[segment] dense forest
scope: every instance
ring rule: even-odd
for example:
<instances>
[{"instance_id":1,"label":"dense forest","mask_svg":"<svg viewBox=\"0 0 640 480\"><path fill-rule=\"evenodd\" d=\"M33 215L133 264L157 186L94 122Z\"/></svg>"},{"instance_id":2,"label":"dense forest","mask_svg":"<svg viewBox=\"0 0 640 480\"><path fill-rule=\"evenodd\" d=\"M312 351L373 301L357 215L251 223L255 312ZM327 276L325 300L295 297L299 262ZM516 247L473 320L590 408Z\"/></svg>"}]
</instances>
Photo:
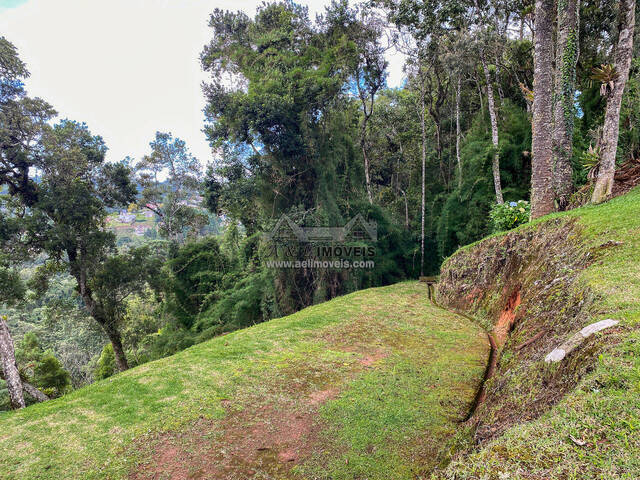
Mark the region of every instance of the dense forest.
<instances>
[{"instance_id":1,"label":"dense forest","mask_svg":"<svg viewBox=\"0 0 640 480\"><path fill-rule=\"evenodd\" d=\"M211 338L293 312L359 289L438 274L442 261L460 247L550 213L606 200L616 192L615 176L636 165L640 154L640 58L634 38L635 0L486 1L376 0L360 3L333 1L318 18L311 19L306 6L289 1L264 3L253 17L241 12L214 10L209 19L211 41L203 46L199 61L209 80L201 86L207 101L202 129L211 147L211 158L195 158L184 141L168 132L157 132L144 157L105 162L108 144L81 119L60 119L48 100L30 96L23 85L30 72L9 38L0 37L0 346L5 381L0 380L0 409L9 409L63 394L136 365L164 357ZM270 268L268 262L282 255L267 237L283 214L301 228L341 227L358 214L377 227L377 240L359 239L358 246L375 247L374 268L344 269L330 267ZM387 86L389 55L403 55L405 80L400 88ZM298 244L286 253L299 261L318 254Z\"/></svg>"}]
</instances>

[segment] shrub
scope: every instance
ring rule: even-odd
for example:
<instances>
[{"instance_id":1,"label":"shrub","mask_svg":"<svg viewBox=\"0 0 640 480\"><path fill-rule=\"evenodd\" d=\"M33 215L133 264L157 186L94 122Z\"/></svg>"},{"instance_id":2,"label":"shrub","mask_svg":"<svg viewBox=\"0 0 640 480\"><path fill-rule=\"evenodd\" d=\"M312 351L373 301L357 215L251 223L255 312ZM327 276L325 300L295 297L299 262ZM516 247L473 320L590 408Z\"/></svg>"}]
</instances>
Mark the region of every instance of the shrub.
<instances>
[{"instance_id":1,"label":"shrub","mask_svg":"<svg viewBox=\"0 0 640 480\"><path fill-rule=\"evenodd\" d=\"M104 347L100 356L97 362L94 372L94 377L95 381L104 379L109 377L113 375L117 372L114 351L111 343L107 343Z\"/></svg>"},{"instance_id":2,"label":"shrub","mask_svg":"<svg viewBox=\"0 0 640 480\"><path fill-rule=\"evenodd\" d=\"M495 204L489 213L494 232L509 230L528 222L530 218L530 203L524 200L515 201L500 204Z\"/></svg>"},{"instance_id":3,"label":"shrub","mask_svg":"<svg viewBox=\"0 0 640 480\"><path fill-rule=\"evenodd\" d=\"M21 377L26 381L32 383L50 397L58 397L68 392L71 388L71 378L69 373L64 369L62 364L54 355L52 351L43 349L40 344L35 332L27 332L16 347L16 359L19 366Z\"/></svg>"}]
</instances>

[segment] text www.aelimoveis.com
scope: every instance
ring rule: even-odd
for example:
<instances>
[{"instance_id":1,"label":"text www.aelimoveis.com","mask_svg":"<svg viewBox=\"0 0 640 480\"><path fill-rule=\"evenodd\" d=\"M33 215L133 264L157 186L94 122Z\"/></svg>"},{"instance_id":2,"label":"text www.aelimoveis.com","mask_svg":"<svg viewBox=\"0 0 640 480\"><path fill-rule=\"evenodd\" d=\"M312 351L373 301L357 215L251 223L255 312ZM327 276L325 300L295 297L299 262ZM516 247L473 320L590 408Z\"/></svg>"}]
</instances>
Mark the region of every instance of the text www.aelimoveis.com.
<instances>
[{"instance_id":1,"label":"text www.aelimoveis.com","mask_svg":"<svg viewBox=\"0 0 640 480\"><path fill-rule=\"evenodd\" d=\"M374 268L376 263L372 260L347 260L343 259L337 260L322 260L311 259L307 260L271 260L266 262L267 268L290 268L294 269L319 268L349 269L370 268Z\"/></svg>"}]
</instances>

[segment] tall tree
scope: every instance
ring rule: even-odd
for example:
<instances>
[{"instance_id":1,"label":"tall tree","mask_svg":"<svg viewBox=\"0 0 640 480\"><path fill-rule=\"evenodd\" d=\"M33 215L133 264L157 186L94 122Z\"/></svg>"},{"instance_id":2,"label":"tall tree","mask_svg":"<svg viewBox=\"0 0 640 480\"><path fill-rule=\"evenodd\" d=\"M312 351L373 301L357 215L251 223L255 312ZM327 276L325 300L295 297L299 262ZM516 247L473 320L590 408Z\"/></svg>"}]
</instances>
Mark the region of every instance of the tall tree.
<instances>
[{"instance_id":1,"label":"tall tree","mask_svg":"<svg viewBox=\"0 0 640 480\"><path fill-rule=\"evenodd\" d=\"M605 85L603 90L606 94L607 101L601 141L601 153L600 166L592 197L592 203L599 203L605 200L612 192L614 180L619 131L620 111L624 89L628 79L633 51L633 41L635 22L635 10L636 4L635 0L621 0L619 4L618 25L618 38L614 64L616 75L609 80L612 85Z\"/></svg>"},{"instance_id":2,"label":"tall tree","mask_svg":"<svg viewBox=\"0 0 640 480\"><path fill-rule=\"evenodd\" d=\"M580 0L562 0L558 2L557 17L557 32L554 110L553 143L553 156L552 160L554 180L554 188L558 207L562 210L567 207L573 186L573 172L571 163L575 114L576 69L579 55L579 20Z\"/></svg>"},{"instance_id":3,"label":"tall tree","mask_svg":"<svg viewBox=\"0 0 640 480\"><path fill-rule=\"evenodd\" d=\"M38 199L31 212L25 219L28 225L28 244L47 253L49 266L56 266L54 270L67 269L76 281L77 290L88 312L104 331L113 345L119 370L128 369L128 363L123 349L117 318L111 315L110 298L96 283L101 271L108 265L109 258L115 251L115 235L105 229L106 208L127 205L135 199L136 190L130 179L130 168L124 163L104 163L106 148L101 137L92 135L85 124L64 120L44 133L42 147L45 153L40 166L41 180L37 190Z\"/></svg>"},{"instance_id":4,"label":"tall tree","mask_svg":"<svg viewBox=\"0 0 640 480\"><path fill-rule=\"evenodd\" d=\"M140 205L156 214L161 221L160 231L163 236L175 242L182 241L189 231L196 232L208 222L208 218L200 212L194 202L198 195L202 173L201 163L188 151L185 141L175 138L169 133L157 132L154 140L150 143L151 153L143 157L136 167L138 171L138 180L143 189L139 199Z\"/></svg>"},{"instance_id":5,"label":"tall tree","mask_svg":"<svg viewBox=\"0 0 640 480\"><path fill-rule=\"evenodd\" d=\"M326 10L323 21L327 36L330 42L341 47L362 108L360 127L360 146L363 158L366 189L369 203L373 203L370 157L367 138L369 122L374 111L376 95L385 84L387 62L384 57L384 48L380 42L383 27L380 21L370 9L356 7L350 8L347 0L333 1Z\"/></svg>"},{"instance_id":6,"label":"tall tree","mask_svg":"<svg viewBox=\"0 0 640 480\"><path fill-rule=\"evenodd\" d=\"M535 0L534 63L534 89L532 135L532 152L531 215L532 219L551 213L555 209L552 167L552 135L553 131L552 118L553 110L552 105L553 83L553 39L554 5L553 0Z\"/></svg>"},{"instance_id":7,"label":"tall tree","mask_svg":"<svg viewBox=\"0 0 640 480\"><path fill-rule=\"evenodd\" d=\"M486 36L484 16L477 0L475 0L476 10L480 19L482 36L481 34L479 49L479 55L485 79L487 91L487 101L490 118L491 130L491 134L493 149L492 170L496 202L500 204L504 203L500 175L499 142L498 120L492 82L489 69L486 61L484 41ZM494 14L497 22L497 17L494 10ZM499 96L503 97L502 92Z\"/></svg>"},{"instance_id":8,"label":"tall tree","mask_svg":"<svg viewBox=\"0 0 640 480\"><path fill-rule=\"evenodd\" d=\"M500 175L499 146L499 137L497 115L494 97L493 88L489 71L484 55L484 51L481 51L480 55L482 67L487 85L487 102L490 116L492 143L493 147L492 168L494 187L496 198L496 202L500 204L504 203Z\"/></svg>"},{"instance_id":9,"label":"tall tree","mask_svg":"<svg viewBox=\"0 0 640 480\"><path fill-rule=\"evenodd\" d=\"M31 98L26 95L22 81L29 76L26 66L19 58L15 48L5 37L0 37L0 185L6 185L10 195L19 195L29 206L36 201L35 184L29 175L32 167L38 163L41 151L38 147L38 142L47 123L56 113L51 106L39 98Z\"/></svg>"}]
</instances>

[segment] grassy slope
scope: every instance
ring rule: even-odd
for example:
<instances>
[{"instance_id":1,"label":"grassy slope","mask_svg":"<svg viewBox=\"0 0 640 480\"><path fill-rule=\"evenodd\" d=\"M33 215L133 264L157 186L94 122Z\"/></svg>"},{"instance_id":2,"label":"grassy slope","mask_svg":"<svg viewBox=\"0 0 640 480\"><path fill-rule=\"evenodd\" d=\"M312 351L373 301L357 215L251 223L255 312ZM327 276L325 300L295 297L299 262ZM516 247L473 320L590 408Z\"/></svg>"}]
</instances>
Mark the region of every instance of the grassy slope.
<instances>
[{"instance_id":1,"label":"grassy slope","mask_svg":"<svg viewBox=\"0 0 640 480\"><path fill-rule=\"evenodd\" d=\"M447 456L448 441L468 409L484 370L488 349L483 331L463 318L440 310L428 303L424 285L412 282L357 292L291 315L208 341L167 358L144 365L69 394L62 398L0 416L0 479L125 478L137 468L139 478L146 478L144 468L163 436L159 432L188 432L203 417L215 435L206 448L191 444L198 452L223 451L229 417L263 408L286 408L311 411L322 427L307 456L285 475L289 477L347 479L359 478L380 479L414 478L415 473L423 473ZM252 466L253 478L284 478L280 466L261 461ZM330 387L338 392L320 406L310 407L306 398ZM250 428L240 436L251 436Z\"/></svg>"},{"instance_id":2,"label":"grassy slope","mask_svg":"<svg viewBox=\"0 0 640 480\"><path fill-rule=\"evenodd\" d=\"M538 420L518 425L472 454L452 463L440 477L462 479L614 479L640 479L640 187L629 194L599 206L586 207L552 217L576 217L581 228L581 248L592 249L610 241L621 242L603 250L600 259L580 273L579 284L597 293L600 315L590 321L612 318L620 320L622 327L618 332L608 334L592 372L582 379L576 389ZM520 228L534 228L551 217L545 217L533 224ZM571 436L585 445L577 445Z\"/></svg>"}]
</instances>

